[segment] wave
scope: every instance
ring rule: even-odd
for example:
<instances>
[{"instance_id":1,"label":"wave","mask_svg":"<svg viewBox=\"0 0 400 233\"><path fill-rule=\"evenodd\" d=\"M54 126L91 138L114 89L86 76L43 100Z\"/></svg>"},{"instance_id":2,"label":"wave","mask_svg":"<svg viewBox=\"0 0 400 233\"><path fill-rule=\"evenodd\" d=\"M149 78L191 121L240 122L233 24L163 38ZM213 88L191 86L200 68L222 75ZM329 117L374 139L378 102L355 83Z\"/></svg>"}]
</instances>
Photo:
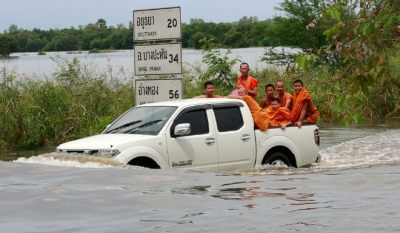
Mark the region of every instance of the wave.
<instances>
[{"instance_id":1,"label":"wave","mask_svg":"<svg viewBox=\"0 0 400 233\"><path fill-rule=\"evenodd\" d=\"M55 152L44 154L35 156L27 158L20 157L12 162L28 163L39 164L54 166L65 166L69 167L90 168L109 168L132 169L147 169L145 168L136 166L126 165L122 164L115 160L111 158L103 157L89 156L77 154L63 154Z\"/></svg>"}]
</instances>

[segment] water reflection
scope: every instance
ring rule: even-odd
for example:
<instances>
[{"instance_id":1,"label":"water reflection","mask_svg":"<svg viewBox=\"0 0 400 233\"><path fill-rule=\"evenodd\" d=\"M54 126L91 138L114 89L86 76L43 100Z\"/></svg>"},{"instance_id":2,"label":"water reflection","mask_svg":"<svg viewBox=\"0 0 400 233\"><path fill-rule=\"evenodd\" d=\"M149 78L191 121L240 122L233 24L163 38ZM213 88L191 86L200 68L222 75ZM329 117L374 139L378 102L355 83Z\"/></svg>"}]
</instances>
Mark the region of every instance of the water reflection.
<instances>
[{"instance_id":1,"label":"water reflection","mask_svg":"<svg viewBox=\"0 0 400 233\"><path fill-rule=\"evenodd\" d=\"M171 194L178 194L206 196L224 200L239 200L237 201L246 200L252 200L258 198L262 198L279 197L286 196L286 193L271 192L261 191L260 186L250 187L241 187L221 188L213 186L190 186L188 187L181 187L171 190ZM241 182L241 184L250 183L254 183L250 181L251 182ZM222 184L222 187L229 184ZM285 190L291 190L290 188Z\"/></svg>"}]
</instances>

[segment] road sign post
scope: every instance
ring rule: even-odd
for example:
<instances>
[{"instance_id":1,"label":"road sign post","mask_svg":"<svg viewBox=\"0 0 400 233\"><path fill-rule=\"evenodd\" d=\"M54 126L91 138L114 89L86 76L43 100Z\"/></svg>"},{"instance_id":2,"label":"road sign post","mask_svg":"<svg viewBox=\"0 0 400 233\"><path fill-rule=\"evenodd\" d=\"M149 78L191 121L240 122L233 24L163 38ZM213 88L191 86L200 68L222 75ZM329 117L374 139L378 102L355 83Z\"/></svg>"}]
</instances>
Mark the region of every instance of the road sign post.
<instances>
[{"instance_id":1,"label":"road sign post","mask_svg":"<svg viewBox=\"0 0 400 233\"><path fill-rule=\"evenodd\" d=\"M136 92L135 97L136 101L136 105L139 105L147 103L151 103L161 101L178 99L182 99L183 92L182 91L182 79L139 79L135 81L135 86Z\"/></svg>"},{"instance_id":2,"label":"road sign post","mask_svg":"<svg viewBox=\"0 0 400 233\"><path fill-rule=\"evenodd\" d=\"M135 44L134 49L134 64L136 76L164 75L182 74L182 44L174 42L161 44L149 43L151 41L164 40L171 40L175 41L181 38L181 14L180 7L172 7L170 8L164 8L133 11L133 35L134 41L143 41L143 44ZM140 105L145 103L176 99L182 99L182 79L139 79L135 81L136 99L136 105Z\"/></svg>"},{"instance_id":3,"label":"road sign post","mask_svg":"<svg viewBox=\"0 0 400 233\"><path fill-rule=\"evenodd\" d=\"M135 69L135 75L139 76L142 75L151 75L174 74L181 74L182 70L182 47L181 43L171 43L167 44L161 44L139 45L134 45L135 57L134 63Z\"/></svg>"},{"instance_id":4,"label":"road sign post","mask_svg":"<svg viewBox=\"0 0 400 233\"><path fill-rule=\"evenodd\" d=\"M181 16L180 7L174 7L172 8L164 8L144 10L138 10L133 12L133 37L135 41L163 40L164 39L177 39L181 38Z\"/></svg>"}]
</instances>

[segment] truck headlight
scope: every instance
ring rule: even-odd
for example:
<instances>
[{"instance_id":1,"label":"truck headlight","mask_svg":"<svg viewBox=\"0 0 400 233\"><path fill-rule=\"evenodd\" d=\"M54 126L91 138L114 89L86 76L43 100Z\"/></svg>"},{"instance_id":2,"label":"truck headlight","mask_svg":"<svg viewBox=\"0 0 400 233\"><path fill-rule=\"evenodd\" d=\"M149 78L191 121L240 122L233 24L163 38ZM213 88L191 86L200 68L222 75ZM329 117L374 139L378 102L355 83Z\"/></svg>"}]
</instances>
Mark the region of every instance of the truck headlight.
<instances>
[{"instance_id":1,"label":"truck headlight","mask_svg":"<svg viewBox=\"0 0 400 233\"><path fill-rule=\"evenodd\" d=\"M99 151L98 149L97 155L100 156L105 156L114 157L118 155L120 153L119 150L115 149L100 149Z\"/></svg>"}]
</instances>

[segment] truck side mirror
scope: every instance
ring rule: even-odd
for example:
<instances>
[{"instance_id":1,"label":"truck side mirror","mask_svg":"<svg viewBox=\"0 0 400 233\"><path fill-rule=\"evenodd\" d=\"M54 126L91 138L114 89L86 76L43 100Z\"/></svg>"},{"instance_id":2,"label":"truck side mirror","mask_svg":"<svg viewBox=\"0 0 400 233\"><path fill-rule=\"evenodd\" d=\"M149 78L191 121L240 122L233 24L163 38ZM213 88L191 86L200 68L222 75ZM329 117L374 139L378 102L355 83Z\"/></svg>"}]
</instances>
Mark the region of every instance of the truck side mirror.
<instances>
[{"instance_id":1,"label":"truck side mirror","mask_svg":"<svg viewBox=\"0 0 400 233\"><path fill-rule=\"evenodd\" d=\"M177 136L187 135L191 133L191 127L190 123L184 123L176 125L174 131L174 135Z\"/></svg>"}]
</instances>

